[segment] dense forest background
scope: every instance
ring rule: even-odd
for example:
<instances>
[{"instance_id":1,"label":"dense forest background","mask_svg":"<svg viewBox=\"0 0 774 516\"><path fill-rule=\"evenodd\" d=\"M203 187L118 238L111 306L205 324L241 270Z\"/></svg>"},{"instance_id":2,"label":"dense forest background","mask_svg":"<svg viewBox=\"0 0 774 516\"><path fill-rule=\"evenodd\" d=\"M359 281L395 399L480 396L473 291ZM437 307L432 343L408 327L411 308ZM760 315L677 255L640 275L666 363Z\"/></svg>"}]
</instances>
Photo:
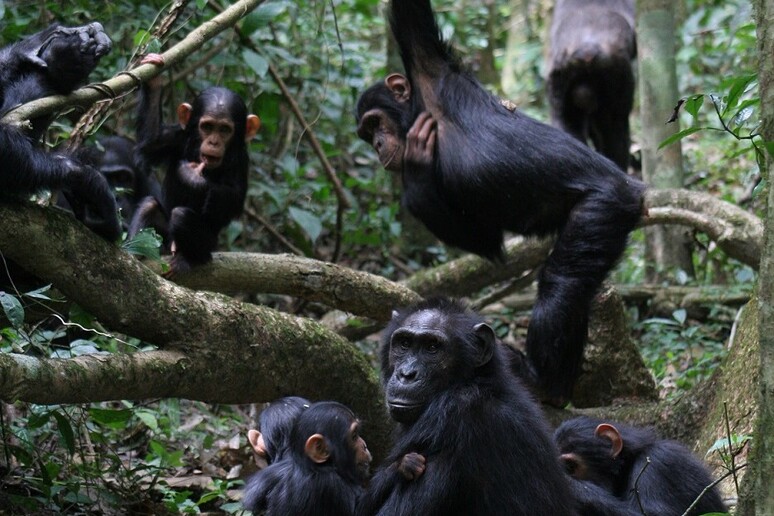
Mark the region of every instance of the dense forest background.
<instances>
[{"instance_id":1,"label":"dense forest background","mask_svg":"<svg viewBox=\"0 0 774 516\"><path fill-rule=\"evenodd\" d=\"M163 513L239 512L238 493L245 476L256 469L245 436L262 404L285 394L338 399L356 408L377 444L388 431L373 366L379 328L394 307L434 293L465 297L491 320L501 340L513 346L524 344L535 273L548 248L545 241L509 241L507 266L498 268L439 243L403 211L399 202L400 185L379 163L372 148L355 136L354 105L360 92L390 71L401 70L383 14L385 2L377 0L266 1L229 28L198 44L188 57L165 70L164 117L172 123L176 106L210 85L224 85L239 93L263 124L250 146L252 168L245 213L223 232L214 263L175 280L182 290L158 276L163 262L151 256L141 265L125 251L152 254L152 243L140 242L112 249L64 215L30 207L0 210L0 258L11 257L39 278L13 277L14 288L0 294L0 404L0 512ZM693 396L720 383L719 373L743 318L742 308L755 293L760 252L745 253L685 214L666 213L684 223L678 237L690 247L688 264L656 263L648 252L644 230L635 231L628 252L609 279L611 302L621 307L622 331L643 363L615 362L619 375L639 378L606 399L575 398L575 407L611 406L628 397L648 401L654 413L685 402L724 405ZM684 0L670 3L675 36L674 72L678 91L669 110L653 116L666 123L681 98L685 101L664 148L677 148L681 168L676 187L724 201L753 220L765 219L767 185L758 74L759 43L752 3L742 0ZM432 3L444 33L486 86L540 121L549 121L545 87L545 45L553 2L546 0L439 0ZM56 22L71 26L99 20L115 45L90 78L96 83L136 66L139 54L167 50L228 6L216 1L0 1L0 44L5 45ZM134 137L136 92L122 92L83 119L83 109L64 110L49 130L46 145L61 147L83 130L88 142L107 134ZM750 450L754 407L735 401L745 423L714 437L673 428L696 422L697 417L662 427L732 473ZM642 175L642 119L637 100L632 115L632 174ZM606 319L592 324L592 349L604 354ZM725 494L733 504L740 489L730 474ZM76 358L72 369L46 358ZM656 207L688 203L675 195ZM657 423L659 418L633 414L631 420ZM60 365L73 375L72 380L57 379ZM735 211L725 221L731 227L739 221ZM177 367L182 359L191 361L184 374ZM19 356L45 360L32 366Z\"/></svg>"}]
</instances>

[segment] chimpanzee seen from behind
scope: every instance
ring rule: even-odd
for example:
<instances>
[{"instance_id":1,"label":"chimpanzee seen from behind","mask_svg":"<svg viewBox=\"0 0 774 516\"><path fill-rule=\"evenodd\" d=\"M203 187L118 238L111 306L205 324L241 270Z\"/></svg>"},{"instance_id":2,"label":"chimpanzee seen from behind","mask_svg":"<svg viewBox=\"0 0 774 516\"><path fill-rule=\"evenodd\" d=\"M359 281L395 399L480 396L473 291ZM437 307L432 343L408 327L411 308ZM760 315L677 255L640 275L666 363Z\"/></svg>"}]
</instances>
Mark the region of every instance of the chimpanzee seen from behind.
<instances>
[{"instance_id":1,"label":"chimpanzee seen from behind","mask_svg":"<svg viewBox=\"0 0 774 516\"><path fill-rule=\"evenodd\" d=\"M610 423L590 417L580 417L563 422L555 431L554 438L568 473L579 482L574 492L584 509L583 514L593 514L637 516L680 516L698 499L704 489L712 484L712 478L704 465L683 445L675 441L660 439L651 430ZM715 486L704 493L688 515L695 516L714 512L723 513L728 512Z\"/></svg>"},{"instance_id":2,"label":"chimpanzee seen from behind","mask_svg":"<svg viewBox=\"0 0 774 516\"><path fill-rule=\"evenodd\" d=\"M556 0L550 35L550 51L547 84L552 122L583 142L592 141L596 150L609 158L625 171L628 165L630 141L629 118L634 98L635 80L632 62L637 54L635 33L634 0Z\"/></svg>"}]
</instances>

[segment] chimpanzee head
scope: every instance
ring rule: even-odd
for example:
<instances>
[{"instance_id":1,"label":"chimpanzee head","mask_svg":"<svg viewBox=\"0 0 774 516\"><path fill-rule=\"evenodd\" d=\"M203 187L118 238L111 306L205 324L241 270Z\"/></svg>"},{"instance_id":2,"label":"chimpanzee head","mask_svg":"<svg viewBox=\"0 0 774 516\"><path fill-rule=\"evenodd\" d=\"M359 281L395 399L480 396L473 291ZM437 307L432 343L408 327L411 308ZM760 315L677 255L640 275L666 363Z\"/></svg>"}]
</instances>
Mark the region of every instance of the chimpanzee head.
<instances>
[{"instance_id":1,"label":"chimpanzee head","mask_svg":"<svg viewBox=\"0 0 774 516\"><path fill-rule=\"evenodd\" d=\"M408 79L403 75L395 73L390 75L382 82L377 83L369 88L360 96L356 108L356 116L358 125L357 133L360 138L373 146L377 153L380 161L387 170L401 172L406 139L406 135L414 120L411 98L411 87Z\"/></svg>"},{"instance_id":2,"label":"chimpanzee head","mask_svg":"<svg viewBox=\"0 0 774 516\"><path fill-rule=\"evenodd\" d=\"M453 384L467 382L477 376L490 362L495 351L496 337L491 327L477 314L467 309L462 303L443 298L438 298L421 302L400 312L394 312L392 320L385 331L381 350L382 368L382 377L388 409L392 418L401 423L410 424L418 419L432 400Z\"/></svg>"},{"instance_id":3,"label":"chimpanzee head","mask_svg":"<svg viewBox=\"0 0 774 516\"><path fill-rule=\"evenodd\" d=\"M260 120L255 114L249 114L243 100L235 93L227 88L219 87L211 87L200 93L195 99L193 105L184 102L178 106L177 112L179 121L186 134L185 157L191 161L204 164L204 170L216 169L224 165L231 167L238 158L240 153L246 152L245 142L249 141L256 133L260 126Z\"/></svg>"},{"instance_id":4,"label":"chimpanzee head","mask_svg":"<svg viewBox=\"0 0 774 516\"><path fill-rule=\"evenodd\" d=\"M269 464L281 459L290 447L290 434L294 423L303 410L312 404L304 398L293 396L288 396L274 401L261 412L259 420L259 430L252 429L248 431L248 439L255 453Z\"/></svg>"},{"instance_id":5,"label":"chimpanzee head","mask_svg":"<svg viewBox=\"0 0 774 516\"><path fill-rule=\"evenodd\" d=\"M325 401L315 403L301 412L291 432L291 452L294 459L304 468L338 473L343 478L351 483L362 484L368 477L372 457L364 440L360 435L360 423L349 408L337 402Z\"/></svg>"},{"instance_id":6,"label":"chimpanzee head","mask_svg":"<svg viewBox=\"0 0 774 516\"><path fill-rule=\"evenodd\" d=\"M622 454L624 442L617 428L612 425L593 418L579 417L564 422L555 430L554 439L561 453L560 458L568 474L577 479L593 482L609 491L613 491L615 481L625 466Z\"/></svg>"}]
</instances>

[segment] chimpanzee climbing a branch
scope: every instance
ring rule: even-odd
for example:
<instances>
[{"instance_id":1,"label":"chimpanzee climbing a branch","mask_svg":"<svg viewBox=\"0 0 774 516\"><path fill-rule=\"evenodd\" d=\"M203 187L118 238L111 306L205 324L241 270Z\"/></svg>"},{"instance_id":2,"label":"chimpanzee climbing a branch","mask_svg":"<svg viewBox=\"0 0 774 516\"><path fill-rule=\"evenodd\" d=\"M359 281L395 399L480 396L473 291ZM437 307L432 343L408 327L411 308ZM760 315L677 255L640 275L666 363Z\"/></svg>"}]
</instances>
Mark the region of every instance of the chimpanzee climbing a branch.
<instances>
[{"instance_id":1,"label":"chimpanzee climbing a branch","mask_svg":"<svg viewBox=\"0 0 774 516\"><path fill-rule=\"evenodd\" d=\"M525 235L557 235L553 250L539 276L538 292L528 332L526 377L536 383L545 401L561 406L569 399L579 372L587 333L590 303L598 288L625 249L628 235L641 218L644 185L620 171L616 165L569 135L505 106L462 67L441 35L428 0L392 0L390 12L391 29L400 47L406 75L392 74L363 93L357 104L358 135L374 146L384 167L403 176L403 203L443 242L496 261L503 256L503 232L510 231Z\"/></svg>"},{"instance_id":2,"label":"chimpanzee climbing a branch","mask_svg":"<svg viewBox=\"0 0 774 516\"><path fill-rule=\"evenodd\" d=\"M111 42L100 23L95 23L71 28L55 25L0 49L0 118L15 107L39 98L56 94L67 94L84 84L102 56L111 50ZM121 231L114 197L105 178L94 169L80 162L72 156L60 153L46 153L35 145L53 120L49 115L31 119L32 128L26 134L17 128L0 123L0 193L25 197L43 190L62 190L72 205L89 206L90 227L101 236L112 241L119 237ZM82 221L86 215L84 209L78 216Z\"/></svg>"},{"instance_id":3,"label":"chimpanzee climbing a branch","mask_svg":"<svg viewBox=\"0 0 774 516\"><path fill-rule=\"evenodd\" d=\"M133 236L142 228L152 226L161 234L166 245L173 255L168 276L189 270L192 266L204 264L212 260L211 252L216 248L218 233L231 221L242 213L247 190L249 161L247 143L256 133L260 125L258 117L248 112L244 101L231 90L221 87L211 87L200 93L192 104L183 103L176 109L180 126L163 126L161 119L161 85L159 80L153 80L142 87L138 112L138 163L142 169L157 164L163 165L167 172L163 180L161 200L154 196L146 197L137 208L129 229L129 237ZM142 62L163 65L162 55L150 54Z\"/></svg>"}]
</instances>

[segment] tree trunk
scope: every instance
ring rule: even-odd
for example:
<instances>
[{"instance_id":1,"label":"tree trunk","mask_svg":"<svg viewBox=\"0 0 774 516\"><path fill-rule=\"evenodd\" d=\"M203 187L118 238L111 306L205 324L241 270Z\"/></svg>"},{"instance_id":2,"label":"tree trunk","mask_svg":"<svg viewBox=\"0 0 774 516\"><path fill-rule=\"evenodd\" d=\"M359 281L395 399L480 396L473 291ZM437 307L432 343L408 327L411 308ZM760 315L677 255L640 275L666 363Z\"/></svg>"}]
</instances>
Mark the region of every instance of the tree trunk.
<instances>
[{"instance_id":1,"label":"tree trunk","mask_svg":"<svg viewBox=\"0 0 774 516\"><path fill-rule=\"evenodd\" d=\"M675 33L674 22L675 8L673 0L637 0L637 27L639 75L640 109L642 125L642 149L643 179L651 186L657 188L679 188L683 186L683 177L681 147L679 142L658 151L658 146L661 141L679 130L679 123L665 124L678 100L678 94L675 59ZM647 278L652 282L670 276L677 270L682 270L693 277L693 270L689 235L684 229L671 227L656 227L646 229Z\"/></svg>"},{"instance_id":2,"label":"tree trunk","mask_svg":"<svg viewBox=\"0 0 774 516\"><path fill-rule=\"evenodd\" d=\"M774 514L774 444L774 190L771 186L771 178L767 171L764 175L769 184L768 201L759 279L760 341L760 371L759 410L753 443L752 470L749 475L751 486L742 495L738 515ZM770 58L774 53L774 37L772 31L774 20L774 0L756 0L754 4L756 13L758 47L759 51L759 84L762 113L762 134L764 141L774 141L774 64ZM772 155L767 155L768 169L772 161Z\"/></svg>"}]
</instances>

